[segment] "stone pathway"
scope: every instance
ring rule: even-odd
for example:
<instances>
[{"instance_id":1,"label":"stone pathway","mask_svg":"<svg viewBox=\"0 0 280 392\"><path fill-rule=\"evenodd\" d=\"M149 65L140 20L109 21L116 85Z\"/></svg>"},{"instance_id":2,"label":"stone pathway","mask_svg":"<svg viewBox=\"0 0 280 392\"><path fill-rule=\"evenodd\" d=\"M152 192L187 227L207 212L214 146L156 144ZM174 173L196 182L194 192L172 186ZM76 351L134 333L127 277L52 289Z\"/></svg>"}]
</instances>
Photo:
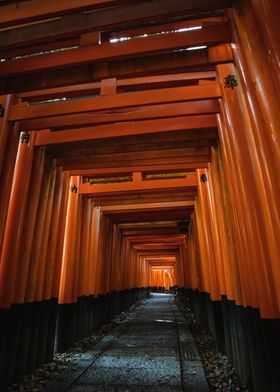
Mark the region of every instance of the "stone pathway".
<instances>
[{"instance_id":1,"label":"stone pathway","mask_svg":"<svg viewBox=\"0 0 280 392\"><path fill-rule=\"evenodd\" d=\"M203 368L196 347L185 320L181 312L174 303L174 296L166 294L152 294L152 297L142 302L140 306L97 344L79 360L42 390L45 392L130 392L134 391L145 392L173 392L177 391L196 392L208 392L208 387Z\"/></svg>"}]
</instances>

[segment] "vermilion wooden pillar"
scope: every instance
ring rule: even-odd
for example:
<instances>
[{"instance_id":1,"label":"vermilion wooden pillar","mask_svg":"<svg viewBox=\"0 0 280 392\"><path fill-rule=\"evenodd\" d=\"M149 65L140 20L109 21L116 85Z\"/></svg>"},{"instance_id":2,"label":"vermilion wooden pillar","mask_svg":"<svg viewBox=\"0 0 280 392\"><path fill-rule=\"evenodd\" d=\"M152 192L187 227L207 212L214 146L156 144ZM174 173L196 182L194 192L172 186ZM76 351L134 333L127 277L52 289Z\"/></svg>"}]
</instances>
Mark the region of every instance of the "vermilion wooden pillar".
<instances>
[{"instance_id":1,"label":"vermilion wooden pillar","mask_svg":"<svg viewBox=\"0 0 280 392\"><path fill-rule=\"evenodd\" d=\"M59 298L59 290L61 273L62 257L63 253L64 237L66 221L66 216L68 201L69 194L70 180L69 172L65 171L67 172L63 172L62 188L61 203L61 207L59 213L59 220L57 232L57 238L55 250L55 261L53 275L52 291L51 292L52 298Z\"/></svg>"},{"instance_id":2,"label":"vermilion wooden pillar","mask_svg":"<svg viewBox=\"0 0 280 392\"><path fill-rule=\"evenodd\" d=\"M9 203L11 190L13 181L13 177L16 159L18 149L19 131L19 127L18 123L13 124L5 128L8 134L4 137L8 136L5 147L5 151L3 151L2 160L2 173L0 176L0 188L5 190L2 195L0 199L0 248L2 248L4 234Z\"/></svg>"},{"instance_id":3,"label":"vermilion wooden pillar","mask_svg":"<svg viewBox=\"0 0 280 392\"><path fill-rule=\"evenodd\" d=\"M279 90L280 83L279 60L279 54L276 50L279 45L279 33L276 27L277 11L279 4L270 0L258 2L252 0L240 3L241 10L234 9L229 14L236 43L234 47L234 53L240 85L245 92L244 97L252 126L250 137L250 144L257 173L256 178L262 205L265 210L264 215L265 222L263 227L270 254L271 266L273 273L274 284L277 288L280 277L279 263L274 261L280 258L278 240L280 233L280 224L279 201L280 185L279 180L280 158L279 150L280 144L279 128L280 120L279 107L280 103ZM277 290L278 311L280 309L280 291ZM260 9L265 12L261 15ZM245 12L247 16L243 17Z\"/></svg>"},{"instance_id":4,"label":"vermilion wooden pillar","mask_svg":"<svg viewBox=\"0 0 280 392\"><path fill-rule=\"evenodd\" d=\"M119 232L118 237L118 251L116 255L118 262L116 268L116 273L117 277L116 282L116 289L117 291L121 291L121 287L123 274L123 256L122 258L123 250L123 238Z\"/></svg>"},{"instance_id":5,"label":"vermilion wooden pillar","mask_svg":"<svg viewBox=\"0 0 280 392\"><path fill-rule=\"evenodd\" d=\"M105 278L104 281L105 285L104 286L104 290L105 294L106 294L110 293L112 289L113 273L113 264L114 260L112 256L112 249L114 244L112 243L114 242L113 233L114 226L108 219L107 234L107 241L105 241L105 258L103 262L104 264L103 273Z\"/></svg>"},{"instance_id":6,"label":"vermilion wooden pillar","mask_svg":"<svg viewBox=\"0 0 280 392\"><path fill-rule=\"evenodd\" d=\"M225 161L230 168L227 174L231 179L229 186L231 189L231 202L233 207L234 217L234 228L237 250L237 258L239 265L242 292L243 306L259 307L259 295L257 285L256 271L250 268L250 259L257 257L256 249L252 249L254 233L252 223L249 217L250 213L251 203L254 210L256 208L252 192L255 187L250 184L254 180L251 172L249 174L250 166L246 169L240 167L240 162L243 158L247 158L247 165L249 160L248 152L241 153L236 142L237 138L231 131L229 125L224 124L220 127L221 143L222 149L226 148L223 155ZM242 136L239 141L242 147L246 149ZM244 179L244 175L249 177L249 183ZM243 160L243 167L246 163L246 161ZM246 173L243 173L244 169ZM237 118L235 113L235 118Z\"/></svg>"},{"instance_id":7,"label":"vermilion wooden pillar","mask_svg":"<svg viewBox=\"0 0 280 392\"><path fill-rule=\"evenodd\" d=\"M8 121L9 114L10 108L14 100L14 95L7 95L5 96L0 96L0 109L2 112L0 119L0 176L1 178L2 167L5 155L5 151L7 143L9 131L12 126L13 128L13 124L9 124Z\"/></svg>"},{"instance_id":8,"label":"vermilion wooden pillar","mask_svg":"<svg viewBox=\"0 0 280 392\"><path fill-rule=\"evenodd\" d=\"M27 202L27 206L32 206L32 208L27 208L24 221L23 231L20 243L20 247L19 258L20 262L17 269L17 279L16 283L17 289L14 295L14 303L23 303L25 298L26 288L30 266L32 247L34 238L34 234L37 212L38 212L39 204L40 190L42 182L43 173L45 157L44 147L36 150L35 152L29 189Z\"/></svg>"},{"instance_id":9,"label":"vermilion wooden pillar","mask_svg":"<svg viewBox=\"0 0 280 392\"><path fill-rule=\"evenodd\" d=\"M62 200L63 192L63 179L64 177L62 168L58 166L56 174L56 180L54 192L54 196L52 212L50 227L50 231L48 240L47 261L45 271L45 277L43 295L43 300L48 300L52 298L52 291L54 280L54 276L55 266L58 261L56 258L56 252L58 244L59 230L59 223L61 209L63 209L63 198Z\"/></svg>"},{"instance_id":10,"label":"vermilion wooden pillar","mask_svg":"<svg viewBox=\"0 0 280 392\"><path fill-rule=\"evenodd\" d=\"M43 270L41 274L42 263L44 263L43 258L41 258L41 253L43 246L44 234L48 235L48 233L45 233L45 219L50 213L48 196L52 187L54 166L50 160L46 159L44 163L44 167L43 178L40 190L39 205L36 216L35 229L34 227L32 246L26 291L25 298L26 302L32 302L38 300L37 295L37 291L39 288L38 283L42 278ZM38 281L38 279L40 273L40 277Z\"/></svg>"},{"instance_id":11,"label":"vermilion wooden pillar","mask_svg":"<svg viewBox=\"0 0 280 392\"><path fill-rule=\"evenodd\" d=\"M261 119L258 115L259 110L265 126L267 136L275 164L276 171L280 169L280 156L279 152L280 136L279 130L280 118L279 105L280 101L279 92L279 51L275 50L279 45L279 34L278 25L276 21L278 17L279 3L272 0L262 1L249 0L240 2L230 10L228 14L236 43L234 50L235 59L240 72L240 76L249 95L252 100L252 108L260 123ZM261 16L260 8L266 12ZM276 12L273 18L270 18L274 10ZM258 20L256 19L255 10L258 16ZM266 35L261 35L264 30Z\"/></svg>"},{"instance_id":12,"label":"vermilion wooden pillar","mask_svg":"<svg viewBox=\"0 0 280 392\"><path fill-rule=\"evenodd\" d=\"M201 291L205 291L205 287L204 272L201 257L201 251L199 245L199 239L197 219L195 212L191 217L190 232L187 238L189 244L190 242L193 250L191 254L189 252L189 257L192 258L192 263L194 266L195 274L194 272L195 281L192 281L190 287L199 289ZM188 244L188 250L190 250L190 246Z\"/></svg>"},{"instance_id":13,"label":"vermilion wooden pillar","mask_svg":"<svg viewBox=\"0 0 280 392\"><path fill-rule=\"evenodd\" d=\"M238 264L240 279L241 294L240 295L240 303L236 297L236 299L240 305L246 303L246 291L248 290L248 286L244 286L244 281L243 260L248 256L247 246L246 242L243 241L244 235L242 235L242 220L239 219L239 214L243 215L242 211L244 207L242 201L241 194L238 190L240 187L238 174L235 168L235 159L230 147L228 132L225 123L225 116L218 116L219 132L220 141L222 145L222 153L225 170L224 174L227 179L230 175L230 181L227 181L230 203L232 210L232 221L234 241L236 252L236 260ZM253 306L257 306L256 300ZM223 108L222 109L222 113L224 113ZM233 199L236 202L232 202ZM253 284L252 280L250 284Z\"/></svg>"},{"instance_id":14,"label":"vermilion wooden pillar","mask_svg":"<svg viewBox=\"0 0 280 392\"><path fill-rule=\"evenodd\" d=\"M80 183L80 179L77 175L70 178L70 185L66 217L65 232L63 249L62 264L61 276L59 294L59 303L64 304L69 304L73 303L73 285L75 277L74 275L75 267L75 246L77 226L78 212L78 198L79 200L78 188Z\"/></svg>"},{"instance_id":15,"label":"vermilion wooden pillar","mask_svg":"<svg viewBox=\"0 0 280 392\"><path fill-rule=\"evenodd\" d=\"M43 298L44 287L46 280L46 271L48 264L49 259L48 256L48 250L49 250L48 246L50 227L53 207L54 199L54 194L56 179L56 171L55 166L56 162L52 162L51 170L50 174L49 183L50 183L47 195L47 202L43 225L44 227L44 231L43 240L41 244L41 249L39 258L40 262L39 267L37 271L36 286L35 297L35 301L41 301Z\"/></svg>"},{"instance_id":16,"label":"vermilion wooden pillar","mask_svg":"<svg viewBox=\"0 0 280 392\"><path fill-rule=\"evenodd\" d=\"M207 181L201 181L201 176L208 176L208 171L200 168L197 172L199 183L199 196L198 201L199 205L199 210L200 211L196 210L197 215L200 220L201 229L199 237L200 244L204 243L205 251L201 256L202 261L205 269L208 276L208 287L206 291L211 294L211 298L214 300L220 300L220 291L218 278L217 273L217 268L215 256L215 248L212 229L211 225L210 210L209 201L207 195Z\"/></svg>"},{"instance_id":17,"label":"vermilion wooden pillar","mask_svg":"<svg viewBox=\"0 0 280 392\"><path fill-rule=\"evenodd\" d=\"M248 12L255 14L256 22L257 20L258 29L262 31L263 43L264 41L266 52L266 60L271 66L274 70L273 75L273 83L277 83L279 89L280 83L280 75L279 71L280 59L280 50L279 27L280 2L273 0L250 0L250 4L248 6L252 5L252 8L248 8Z\"/></svg>"},{"instance_id":18,"label":"vermilion wooden pillar","mask_svg":"<svg viewBox=\"0 0 280 392\"><path fill-rule=\"evenodd\" d=\"M196 200L195 203L195 211L197 227L197 231L198 245L200 252L200 260L202 276L202 280L201 278L202 283L201 288L203 292L210 292L210 274L208 268L209 268L208 261L208 252L205 239L203 241L204 236L204 232L203 225L201 217L201 208L200 204L198 200Z\"/></svg>"},{"instance_id":19,"label":"vermilion wooden pillar","mask_svg":"<svg viewBox=\"0 0 280 392\"><path fill-rule=\"evenodd\" d=\"M211 228L213 245L213 249L216 279L217 279L217 287L220 297L226 294L225 269L225 266L227 262L222 246L223 238L223 232L222 227L223 221L219 213L221 206L220 198L216 188L214 192L214 181L215 170L210 169L211 165L209 163L207 173L208 178L205 184L206 186L204 187L207 193L207 197L209 206L209 224Z\"/></svg>"},{"instance_id":20,"label":"vermilion wooden pillar","mask_svg":"<svg viewBox=\"0 0 280 392\"><path fill-rule=\"evenodd\" d=\"M16 164L13 179L5 230L3 245L1 256L0 271L0 306L5 308L10 306L16 289L15 284L21 237L23 228L27 197L33 157L33 145L35 137L35 132L28 133L22 132L21 135L21 140L19 144Z\"/></svg>"},{"instance_id":21,"label":"vermilion wooden pillar","mask_svg":"<svg viewBox=\"0 0 280 392\"><path fill-rule=\"evenodd\" d=\"M252 125L241 86L234 88L222 88L223 100L221 104L221 110L224 123L220 123L220 137L223 156L229 170L227 174L232 180L228 185L232 187L231 200L236 212L235 228L239 233L239 250L243 250L243 255L239 254L239 261L244 301L244 305L249 305L260 307L262 315L266 317L277 317L276 287L273 273L271 269L275 257L279 252L273 245L274 230L268 231L268 219L270 212L267 202L265 189L262 185L262 170L258 163L258 156L256 152L256 143L252 129ZM221 85L229 74L238 74L233 65L221 65L217 67L218 75Z\"/></svg>"},{"instance_id":22,"label":"vermilion wooden pillar","mask_svg":"<svg viewBox=\"0 0 280 392\"><path fill-rule=\"evenodd\" d=\"M89 239L92 234L90 230L91 210L91 201L88 199L84 199L83 201L81 229L82 230L81 235L81 254L80 267L79 276L80 276L79 280L78 295L80 296L85 295L89 295L87 284L87 277L89 273L89 264L90 260L89 255Z\"/></svg>"},{"instance_id":23,"label":"vermilion wooden pillar","mask_svg":"<svg viewBox=\"0 0 280 392\"><path fill-rule=\"evenodd\" d=\"M96 226L96 240L93 245L96 249L96 254L95 252L96 257L94 260L94 271L95 271L93 283L94 285L94 295L104 294L103 290L104 284L102 277L103 260L104 250L104 246L105 246L104 242L107 234L106 229L107 224L106 219L107 219L100 211L100 207L95 207L97 208L96 212L96 216L100 221L99 230Z\"/></svg>"},{"instance_id":24,"label":"vermilion wooden pillar","mask_svg":"<svg viewBox=\"0 0 280 392\"><path fill-rule=\"evenodd\" d=\"M208 164L209 170L209 186L212 190L211 194L212 202L215 207L215 218L214 223L218 232L219 241L217 244L221 251L220 255L222 266L224 269L224 278L220 277L224 280L224 292L220 293L227 295L227 298L231 300L237 300L238 303L242 303L240 296L240 276L238 266L236 259L236 253L233 235L232 232L232 219L231 206L228 200L226 180L222 165L220 150L219 145L218 148L212 148L211 151L212 159L210 164Z\"/></svg>"},{"instance_id":25,"label":"vermilion wooden pillar","mask_svg":"<svg viewBox=\"0 0 280 392\"><path fill-rule=\"evenodd\" d=\"M90 211L89 234L88 257L87 265L88 265L87 271L86 284L86 293L91 295L95 294L95 285L96 263L96 257L97 245L96 241L97 237L99 222L97 219L97 211L94 207L94 205L90 205Z\"/></svg>"},{"instance_id":26,"label":"vermilion wooden pillar","mask_svg":"<svg viewBox=\"0 0 280 392\"><path fill-rule=\"evenodd\" d=\"M114 224L112 228L112 248L110 253L111 273L110 287L110 291L115 290L116 290L117 278L117 270L118 266L117 262L118 258L118 234L119 232L118 225Z\"/></svg>"},{"instance_id":27,"label":"vermilion wooden pillar","mask_svg":"<svg viewBox=\"0 0 280 392\"><path fill-rule=\"evenodd\" d=\"M72 294L73 302L77 302L79 297L79 288L81 276L80 274L81 256L81 237L82 215L82 198L78 196L77 214L76 233L75 240L74 271L74 277L72 290ZM79 184L81 179L79 177Z\"/></svg>"}]
</instances>

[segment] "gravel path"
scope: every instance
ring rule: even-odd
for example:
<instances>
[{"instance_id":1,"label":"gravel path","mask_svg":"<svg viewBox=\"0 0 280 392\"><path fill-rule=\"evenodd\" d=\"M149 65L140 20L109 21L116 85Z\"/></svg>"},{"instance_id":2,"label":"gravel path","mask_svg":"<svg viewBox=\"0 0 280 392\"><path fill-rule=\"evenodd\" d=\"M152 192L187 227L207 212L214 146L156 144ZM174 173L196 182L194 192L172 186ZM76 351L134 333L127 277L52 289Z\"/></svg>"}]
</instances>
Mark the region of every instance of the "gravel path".
<instances>
[{"instance_id":1,"label":"gravel path","mask_svg":"<svg viewBox=\"0 0 280 392\"><path fill-rule=\"evenodd\" d=\"M150 298L142 302L135 311L130 313L127 318L119 322L116 327L87 352L77 361L45 388L43 392L148 392L205 392L209 391L202 364L194 342L182 312L178 309L174 302L174 296L166 294L153 294Z\"/></svg>"},{"instance_id":2,"label":"gravel path","mask_svg":"<svg viewBox=\"0 0 280 392\"><path fill-rule=\"evenodd\" d=\"M57 384L56 380L65 379L64 374L72 375L75 368L74 381L68 390L72 392L95 392L114 391L118 392L143 391L147 392L184 391L193 392L208 391L208 386L204 378L204 372L200 359L202 358L210 392L251 392L240 381L234 369L230 364L225 356L218 352L214 340L201 323L195 321L192 314L184 307L178 310L173 301L173 296L155 293L151 299L144 300L133 306L94 334L82 340L64 354L55 354L54 361L37 370L31 376L26 376L23 383L10 386L6 392L60 392L65 386ZM82 367L77 373L77 364L83 363ZM94 353L98 352L100 346L101 352L94 358ZM104 348L104 342L110 343ZM87 362L87 369L82 368ZM190 329L195 341L195 345L191 335Z\"/></svg>"}]
</instances>

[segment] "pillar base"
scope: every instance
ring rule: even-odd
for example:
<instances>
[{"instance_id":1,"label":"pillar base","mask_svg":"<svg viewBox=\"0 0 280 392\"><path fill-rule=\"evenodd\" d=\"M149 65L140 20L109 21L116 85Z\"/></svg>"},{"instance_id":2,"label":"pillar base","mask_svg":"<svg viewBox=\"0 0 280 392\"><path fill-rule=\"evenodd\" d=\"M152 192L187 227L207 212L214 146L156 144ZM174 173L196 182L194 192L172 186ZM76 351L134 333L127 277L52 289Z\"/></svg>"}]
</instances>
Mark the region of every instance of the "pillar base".
<instances>
[{"instance_id":1,"label":"pillar base","mask_svg":"<svg viewBox=\"0 0 280 392\"><path fill-rule=\"evenodd\" d=\"M279 332L280 328L280 319L267 320L261 318L258 309L253 309L249 307L238 306L234 301L228 300L225 296L219 301L212 301L208 293L203 293L196 290L178 288L177 293L177 298L179 302L191 309L194 314L196 319L202 321L215 339L219 351L226 354L238 372L241 380L246 384L253 387L254 392L278 392L280 383L280 368L279 364L280 338Z\"/></svg>"}]
</instances>

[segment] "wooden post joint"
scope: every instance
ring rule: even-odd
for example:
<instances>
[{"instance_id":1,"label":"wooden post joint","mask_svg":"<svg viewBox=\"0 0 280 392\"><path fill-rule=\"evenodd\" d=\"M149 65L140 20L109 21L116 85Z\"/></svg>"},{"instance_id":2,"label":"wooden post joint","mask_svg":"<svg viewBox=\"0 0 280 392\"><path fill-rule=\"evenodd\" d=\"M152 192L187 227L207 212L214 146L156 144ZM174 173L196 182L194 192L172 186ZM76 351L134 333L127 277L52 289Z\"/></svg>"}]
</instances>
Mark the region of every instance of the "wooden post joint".
<instances>
[{"instance_id":1,"label":"wooden post joint","mask_svg":"<svg viewBox=\"0 0 280 392\"><path fill-rule=\"evenodd\" d=\"M4 117L5 111L5 109L2 105L1 103L0 105L0 118L3 117Z\"/></svg>"},{"instance_id":2,"label":"wooden post joint","mask_svg":"<svg viewBox=\"0 0 280 392\"><path fill-rule=\"evenodd\" d=\"M208 177L207 174L201 174L200 178L201 182L205 183L206 182L208 181Z\"/></svg>"},{"instance_id":3,"label":"wooden post joint","mask_svg":"<svg viewBox=\"0 0 280 392\"><path fill-rule=\"evenodd\" d=\"M21 144L25 143L28 144L30 139L30 134L27 132L21 131L19 141L20 145Z\"/></svg>"},{"instance_id":4,"label":"wooden post joint","mask_svg":"<svg viewBox=\"0 0 280 392\"><path fill-rule=\"evenodd\" d=\"M70 187L70 191L73 193L77 193L78 191L78 187L75 185L71 185Z\"/></svg>"},{"instance_id":5,"label":"wooden post joint","mask_svg":"<svg viewBox=\"0 0 280 392\"><path fill-rule=\"evenodd\" d=\"M224 88L229 88L233 89L238 86L238 82L235 76L236 75L231 74L227 75L224 79L225 81Z\"/></svg>"}]
</instances>

